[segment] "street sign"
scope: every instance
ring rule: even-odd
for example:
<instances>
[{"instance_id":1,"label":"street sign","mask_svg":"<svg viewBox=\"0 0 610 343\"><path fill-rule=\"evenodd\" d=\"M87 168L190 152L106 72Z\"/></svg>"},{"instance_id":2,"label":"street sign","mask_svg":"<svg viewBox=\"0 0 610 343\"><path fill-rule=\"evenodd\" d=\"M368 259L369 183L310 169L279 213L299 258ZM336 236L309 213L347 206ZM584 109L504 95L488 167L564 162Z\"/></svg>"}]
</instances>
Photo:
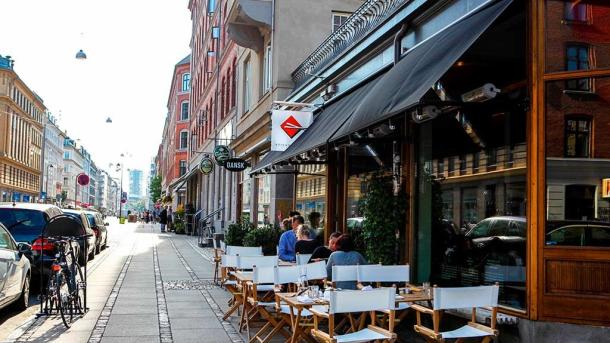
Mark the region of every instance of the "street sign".
<instances>
[{"instance_id":1,"label":"street sign","mask_svg":"<svg viewBox=\"0 0 610 343\"><path fill-rule=\"evenodd\" d=\"M271 149L273 151L285 151L300 134L303 131L309 127L313 120L313 113L310 111L295 111L273 110L272 113L272 126Z\"/></svg>"},{"instance_id":2,"label":"street sign","mask_svg":"<svg viewBox=\"0 0 610 343\"><path fill-rule=\"evenodd\" d=\"M209 175L214 169L214 163L211 158L207 157L204 157L200 163L199 168L203 175Z\"/></svg>"},{"instance_id":3,"label":"street sign","mask_svg":"<svg viewBox=\"0 0 610 343\"><path fill-rule=\"evenodd\" d=\"M250 167L250 164L246 161L242 159L236 158L232 158L227 160L226 159L224 167L228 170L234 172L240 172Z\"/></svg>"},{"instance_id":4,"label":"street sign","mask_svg":"<svg viewBox=\"0 0 610 343\"><path fill-rule=\"evenodd\" d=\"M84 173L80 173L77 177L77 181L79 185L83 186L87 186L89 184L90 180L89 176L88 175Z\"/></svg>"},{"instance_id":5,"label":"street sign","mask_svg":"<svg viewBox=\"0 0 610 343\"><path fill-rule=\"evenodd\" d=\"M231 157L231 153L229 148L227 146L223 145L219 145L214 148L213 154L217 164L223 166L226 160L227 160Z\"/></svg>"}]
</instances>

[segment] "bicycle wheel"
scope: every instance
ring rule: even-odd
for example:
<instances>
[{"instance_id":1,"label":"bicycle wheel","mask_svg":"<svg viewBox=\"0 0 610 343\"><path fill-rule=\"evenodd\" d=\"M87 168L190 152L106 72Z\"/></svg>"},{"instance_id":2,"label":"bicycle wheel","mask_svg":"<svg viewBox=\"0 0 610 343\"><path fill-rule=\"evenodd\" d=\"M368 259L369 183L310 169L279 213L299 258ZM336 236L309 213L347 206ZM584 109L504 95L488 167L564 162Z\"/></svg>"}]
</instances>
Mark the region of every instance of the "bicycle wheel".
<instances>
[{"instance_id":1,"label":"bicycle wheel","mask_svg":"<svg viewBox=\"0 0 610 343\"><path fill-rule=\"evenodd\" d=\"M72 275L74 276L74 280L75 288L72 294L74 306L75 311L80 314L84 314L85 310L84 305L84 301L86 294L86 284L84 279L84 275L82 269L75 260L72 266Z\"/></svg>"},{"instance_id":2,"label":"bicycle wheel","mask_svg":"<svg viewBox=\"0 0 610 343\"><path fill-rule=\"evenodd\" d=\"M69 329L73 320L74 313L74 309L72 297L71 297L65 273L63 271L59 273L58 272L56 281L57 299L58 297L57 306L59 311L63 322L66 327Z\"/></svg>"}]
</instances>

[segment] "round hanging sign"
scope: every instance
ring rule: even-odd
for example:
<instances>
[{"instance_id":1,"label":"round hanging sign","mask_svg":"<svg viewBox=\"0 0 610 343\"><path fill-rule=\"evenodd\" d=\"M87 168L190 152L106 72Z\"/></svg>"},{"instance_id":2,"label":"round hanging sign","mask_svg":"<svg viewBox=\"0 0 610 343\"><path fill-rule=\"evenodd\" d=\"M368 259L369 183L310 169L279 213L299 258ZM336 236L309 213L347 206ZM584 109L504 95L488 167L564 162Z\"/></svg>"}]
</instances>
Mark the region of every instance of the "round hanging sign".
<instances>
[{"instance_id":1,"label":"round hanging sign","mask_svg":"<svg viewBox=\"0 0 610 343\"><path fill-rule=\"evenodd\" d=\"M230 160L231 154L230 150L227 146L223 145L219 145L214 148L213 154L217 164L224 166L224 164L229 158Z\"/></svg>"},{"instance_id":2,"label":"round hanging sign","mask_svg":"<svg viewBox=\"0 0 610 343\"><path fill-rule=\"evenodd\" d=\"M250 164L246 161L242 159L236 158L232 158L225 161L225 165L224 166L227 170L235 172L240 172L250 167Z\"/></svg>"},{"instance_id":3,"label":"round hanging sign","mask_svg":"<svg viewBox=\"0 0 610 343\"><path fill-rule=\"evenodd\" d=\"M214 169L214 163L211 158L207 157L205 158L203 158L199 166L200 171L205 175L209 175Z\"/></svg>"},{"instance_id":4,"label":"round hanging sign","mask_svg":"<svg viewBox=\"0 0 610 343\"><path fill-rule=\"evenodd\" d=\"M77 176L77 183L82 186L86 186L89 184L90 180L89 176L83 173L82 173Z\"/></svg>"}]
</instances>

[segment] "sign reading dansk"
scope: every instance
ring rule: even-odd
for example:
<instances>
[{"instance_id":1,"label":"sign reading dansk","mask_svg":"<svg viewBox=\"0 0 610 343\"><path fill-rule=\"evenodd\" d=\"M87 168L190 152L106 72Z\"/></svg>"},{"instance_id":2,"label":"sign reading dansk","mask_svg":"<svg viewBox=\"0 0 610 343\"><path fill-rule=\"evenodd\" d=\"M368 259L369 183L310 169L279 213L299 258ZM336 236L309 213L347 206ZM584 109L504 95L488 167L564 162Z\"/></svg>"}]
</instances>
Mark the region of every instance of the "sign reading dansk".
<instances>
[{"instance_id":1,"label":"sign reading dansk","mask_svg":"<svg viewBox=\"0 0 610 343\"><path fill-rule=\"evenodd\" d=\"M224 166L227 170L235 172L239 172L244 170L248 168L250 166L248 162L242 159L236 158L233 158L226 160Z\"/></svg>"}]
</instances>

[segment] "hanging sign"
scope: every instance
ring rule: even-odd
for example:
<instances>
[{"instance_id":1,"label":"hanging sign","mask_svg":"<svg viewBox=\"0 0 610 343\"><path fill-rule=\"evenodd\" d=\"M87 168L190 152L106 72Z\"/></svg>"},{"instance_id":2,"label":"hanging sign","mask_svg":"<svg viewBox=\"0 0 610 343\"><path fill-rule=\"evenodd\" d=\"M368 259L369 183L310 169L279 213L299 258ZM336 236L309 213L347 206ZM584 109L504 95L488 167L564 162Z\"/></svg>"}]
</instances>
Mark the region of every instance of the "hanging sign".
<instances>
[{"instance_id":1,"label":"hanging sign","mask_svg":"<svg viewBox=\"0 0 610 343\"><path fill-rule=\"evenodd\" d=\"M313 120L313 113L310 111L296 111L274 110L272 112L272 126L271 149L273 151L284 151L299 137L301 132L308 128L311 124Z\"/></svg>"},{"instance_id":2,"label":"hanging sign","mask_svg":"<svg viewBox=\"0 0 610 343\"><path fill-rule=\"evenodd\" d=\"M217 164L223 166L225 162L226 161L231 157L231 153L229 148L227 146L223 145L219 145L214 148L213 154Z\"/></svg>"},{"instance_id":3,"label":"hanging sign","mask_svg":"<svg viewBox=\"0 0 610 343\"><path fill-rule=\"evenodd\" d=\"M604 179L602 179L602 197L605 198L610 198L610 179L606 178Z\"/></svg>"},{"instance_id":4,"label":"hanging sign","mask_svg":"<svg viewBox=\"0 0 610 343\"><path fill-rule=\"evenodd\" d=\"M250 164L246 161L242 159L236 158L232 158L227 160L226 159L224 167L228 170L234 172L240 172L250 167Z\"/></svg>"},{"instance_id":5,"label":"hanging sign","mask_svg":"<svg viewBox=\"0 0 610 343\"><path fill-rule=\"evenodd\" d=\"M199 168L203 175L209 175L214 169L214 163L212 159L208 157L204 157L200 163Z\"/></svg>"},{"instance_id":6,"label":"hanging sign","mask_svg":"<svg viewBox=\"0 0 610 343\"><path fill-rule=\"evenodd\" d=\"M79 185L83 186L87 186L89 184L90 180L89 176L87 174L81 173L77 176L77 181Z\"/></svg>"}]
</instances>

